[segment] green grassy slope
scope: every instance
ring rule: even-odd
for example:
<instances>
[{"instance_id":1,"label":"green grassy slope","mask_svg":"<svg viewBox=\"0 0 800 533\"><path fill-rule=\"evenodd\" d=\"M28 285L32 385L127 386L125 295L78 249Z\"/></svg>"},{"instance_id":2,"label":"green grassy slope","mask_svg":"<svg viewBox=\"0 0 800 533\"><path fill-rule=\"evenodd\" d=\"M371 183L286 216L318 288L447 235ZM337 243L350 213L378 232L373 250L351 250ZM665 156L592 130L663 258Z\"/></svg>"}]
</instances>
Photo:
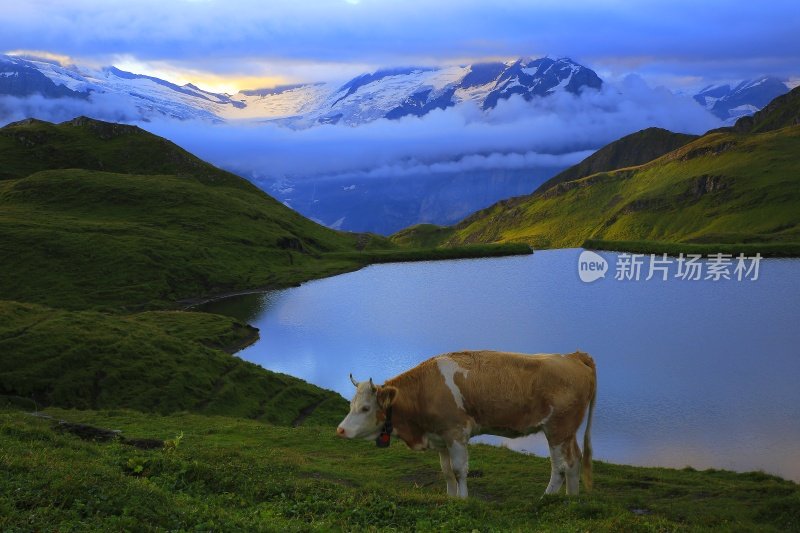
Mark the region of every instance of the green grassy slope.
<instances>
[{"instance_id":1,"label":"green grassy slope","mask_svg":"<svg viewBox=\"0 0 800 533\"><path fill-rule=\"evenodd\" d=\"M208 185L219 185L249 190L255 192L257 188L241 178L207 163L167 140L152 134L136 126L104 122L84 117L80 117L58 124L32 119L12 123L0 128L0 179L21 178L42 170L76 168L128 174L169 175L193 178Z\"/></svg>"},{"instance_id":2,"label":"green grassy slope","mask_svg":"<svg viewBox=\"0 0 800 533\"><path fill-rule=\"evenodd\" d=\"M0 245L4 274L0 281L0 295L4 298L74 309L88 308L161 307L182 298L248 288L293 283L348 268L353 264L321 261L321 254L333 251L356 251L357 236L325 229L259 192L228 186L210 187L192 178L159 175L147 176L70 169L38 172L24 178L0 181Z\"/></svg>"},{"instance_id":3,"label":"green grassy slope","mask_svg":"<svg viewBox=\"0 0 800 533\"><path fill-rule=\"evenodd\" d=\"M581 246L588 238L609 241L653 241L673 243L793 243L800 242L800 149L800 127L791 127L767 133L754 135L719 133L708 135L650 163L636 168L598 174L579 180L560 184L546 192L510 209L497 206L457 226L448 243L511 241L527 242L537 247L560 247Z\"/></svg>"},{"instance_id":4,"label":"green grassy slope","mask_svg":"<svg viewBox=\"0 0 800 533\"><path fill-rule=\"evenodd\" d=\"M322 253L351 251L389 244L377 237L342 233L327 229L299 215L241 178L206 163L168 141L135 127L81 118L57 125L30 119L0 128L0 165L5 179L0 180L0 255L4 274L0 279L0 298L40 303L63 308L134 309L164 307L182 298L257 287L288 284L357 267L355 261L321 260Z\"/></svg>"},{"instance_id":5,"label":"green grassy slope","mask_svg":"<svg viewBox=\"0 0 800 533\"><path fill-rule=\"evenodd\" d=\"M68 309L135 310L165 308L180 300L241 290L291 285L306 280L351 270L372 262L446 257L453 252L440 253L416 249L403 249L379 236L338 232L321 226L294 212L242 178L211 166L166 140L134 127L81 118L57 125L30 119L0 128L0 261L4 274L0 279L0 298L38 303ZM511 249L472 249L461 251L461 256L520 252Z\"/></svg>"},{"instance_id":6,"label":"green grassy slope","mask_svg":"<svg viewBox=\"0 0 800 533\"><path fill-rule=\"evenodd\" d=\"M0 301L0 397L10 397L33 408L33 403L87 409L124 407L149 412L166 413L185 411L245 417L278 424L291 424L304 409L315 406L310 421L333 423L348 406L343 398L293 377L270 372L227 353L253 341L257 335L253 329L222 316L200 313L174 312L150 312L128 315L118 315L87 311L71 312L30 304Z\"/></svg>"},{"instance_id":7,"label":"green grassy slope","mask_svg":"<svg viewBox=\"0 0 800 533\"><path fill-rule=\"evenodd\" d=\"M418 224L401 230L390 236L392 242L405 246L438 246L452 236L454 228L450 226L440 226L432 224Z\"/></svg>"},{"instance_id":8,"label":"green grassy slope","mask_svg":"<svg viewBox=\"0 0 800 533\"><path fill-rule=\"evenodd\" d=\"M463 227L490 214L496 209L510 210L528 202L533 197L560 183L576 180L593 174L646 163L694 140L698 136L676 133L653 127L633 133L607 145L577 164L563 171L545 182L529 195L509 198L501 201L486 209L476 212L457 225ZM403 246L439 246L451 240L457 232L456 226L439 226L431 224L420 224L402 230L390 236L391 241Z\"/></svg>"},{"instance_id":9,"label":"green grassy slope","mask_svg":"<svg viewBox=\"0 0 800 533\"><path fill-rule=\"evenodd\" d=\"M644 164L687 144L699 136L695 135L676 133L661 128L651 127L623 137L603 147L582 161L551 178L538 187L536 193L544 192L559 183L576 180L600 172L604 172Z\"/></svg>"},{"instance_id":10,"label":"green grassy slope","mask_svg":"<svg viewBox=\"0 0 800 533\"><path fill-rule=\"evenodd\" d=\"M447 499L436 453L412 452L399 442L384 451L367 442L342 441L333 436L333 426L288 428L239 419L180 414L163 417L124 411L96 412L50 411L55 417L120 430L128 437L171 439L183 433L178 449L142 451L119 443L93 443L50 430L51 422L16 411L0 410L0 531L172 530L261 531L355 530L426 531L791 531L800 528L800 486L765 474L627 467L595 461L595 491L575 498L556 496L541 497L549 477L549 460L484 445L471 446L470 500Z\"/></svg>"}]
</instances>

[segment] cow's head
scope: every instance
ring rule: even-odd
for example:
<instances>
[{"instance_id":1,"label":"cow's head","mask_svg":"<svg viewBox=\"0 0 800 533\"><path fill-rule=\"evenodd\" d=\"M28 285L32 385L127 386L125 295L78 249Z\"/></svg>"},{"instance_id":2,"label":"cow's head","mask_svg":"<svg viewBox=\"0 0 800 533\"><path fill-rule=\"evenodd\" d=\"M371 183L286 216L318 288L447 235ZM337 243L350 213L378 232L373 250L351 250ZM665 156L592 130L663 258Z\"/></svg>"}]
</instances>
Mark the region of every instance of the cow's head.
<instances>
[{"instance_id":1,"label":"cow's head","mask_svg":"<svg viewBox=\"0 0 800 533\"><path fill-rule=\"evenodd\" d=\"M397 388L390 386L379 387L374 385L372 379L358 383L351 374L350 379L356 388L356 392L350 404L350 411L337 428L337 435L346 438L355 438L373 440L380 434L385 418L385 410L391 406L397 394Z\"/></svg>"}]
</instances>

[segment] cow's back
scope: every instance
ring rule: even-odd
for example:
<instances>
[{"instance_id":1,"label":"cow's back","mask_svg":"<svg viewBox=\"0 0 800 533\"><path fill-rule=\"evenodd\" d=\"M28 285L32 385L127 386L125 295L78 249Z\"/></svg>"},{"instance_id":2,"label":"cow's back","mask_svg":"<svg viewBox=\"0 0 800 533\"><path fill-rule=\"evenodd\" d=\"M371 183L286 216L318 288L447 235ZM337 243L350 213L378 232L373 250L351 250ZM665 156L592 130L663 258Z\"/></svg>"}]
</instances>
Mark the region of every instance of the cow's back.
<instances>
[{"instance_id":1,"label":"cow's back","mask_svg":"<svg viewBox=\"0 0 800 533\"><path fill-rule=\"evenodd\" d=\"M488 351L469 351L441 355L434 358L443 371L443 380L447 383L448 372L457 389L453 391L454 395L460 394L463 410L479 425L477 433L526 434L539 430L545 422L551 421L577 428L595 387L594 361L587 354L580 352L566 355L550 354L524 354Z\"/></svg>"}]
</instances>

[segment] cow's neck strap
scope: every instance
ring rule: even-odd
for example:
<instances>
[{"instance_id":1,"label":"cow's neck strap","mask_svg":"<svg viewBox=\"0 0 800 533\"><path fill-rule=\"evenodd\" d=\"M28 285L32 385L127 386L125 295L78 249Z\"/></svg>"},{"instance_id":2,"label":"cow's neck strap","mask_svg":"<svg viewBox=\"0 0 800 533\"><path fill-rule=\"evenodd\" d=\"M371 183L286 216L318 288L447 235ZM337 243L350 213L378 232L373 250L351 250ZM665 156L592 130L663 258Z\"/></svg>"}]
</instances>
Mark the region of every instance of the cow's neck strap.
<instances>
[{"instance_id":1,"label":"cow's neck strap","mask_svg":"<svg viewBox=\"0 0 800 533\"><path fill-rule=\"evenodd\" d=\"M387 448L390 444L391 434L393 430L392 421L392 408L390 405L385 412L385 418L383 426L379 435L376 439L376 443L377 447L382 448Z\"/></svg>"}]
</instances>

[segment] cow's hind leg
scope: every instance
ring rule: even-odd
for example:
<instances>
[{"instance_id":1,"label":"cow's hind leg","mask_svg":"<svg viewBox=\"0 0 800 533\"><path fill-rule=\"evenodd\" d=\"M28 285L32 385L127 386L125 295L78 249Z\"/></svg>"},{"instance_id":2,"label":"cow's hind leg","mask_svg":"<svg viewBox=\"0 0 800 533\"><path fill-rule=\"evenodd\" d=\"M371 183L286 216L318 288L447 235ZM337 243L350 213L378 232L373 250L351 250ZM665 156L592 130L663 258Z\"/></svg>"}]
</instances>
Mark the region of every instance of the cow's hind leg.
<instances>
[{"instance_id":1,"label":"cow's hind leg","mask_svg":"<svg viewBox=\"0 0 800 533\"><path fill-rule=\"evenodd\" d=\"M565 471L564 455L562 451L562 445L549 446L550 451L551 469L551 474L549 483L545 491L545 494L554 494L558 493L564 483Z\"/></svg>"},{"instance_id":2,"label":"cow's hind leg","mask_svg":"<svg viewBox=\"0 0 800 533\"><path fill-rule=\"evenodd\" d=\"M468 494L467 487L468 463L468 452L466 444L454 440L448 447L451 466L457 481L457 496L463 498L467 498Z\"/></svg>"},{"instance_id":3,"label":"cow's hind leg","mask_svg":"<svg viewBox=\"0 0 800 533\"><path fill-rule=\"evenodd\" d=\"M446 447L439 450L440 463L446 482L448 496L458 496L458 485L455 474L452 467L450 455Z\"/></svg>"},{"instance_id":4,"label":"cow's hind leg","mask_svg":"<svg viewBox=\"0 0 800 533\"><path fill-rule=\"evenodd\" d=\"M581 453L574 435L559 444L549 446L551 458L551 475L549 484L545 491L545 494L553 494L558 493L566 479L567 491L567 495L577 495L579 488L579 481L581 469Z\"/></svg>"},{"instance_id":5,"label":"cow's hind leg","mask_svg":"<svg viewBox=\"0 0 800 533\"><path fill-rule=\"evenodd\" d=\"M578 495L579 491L579 484L581 469L581 452L574 435L562 445L566 452L566 490L568 495Z\"/></svg>"}]
</instances>

